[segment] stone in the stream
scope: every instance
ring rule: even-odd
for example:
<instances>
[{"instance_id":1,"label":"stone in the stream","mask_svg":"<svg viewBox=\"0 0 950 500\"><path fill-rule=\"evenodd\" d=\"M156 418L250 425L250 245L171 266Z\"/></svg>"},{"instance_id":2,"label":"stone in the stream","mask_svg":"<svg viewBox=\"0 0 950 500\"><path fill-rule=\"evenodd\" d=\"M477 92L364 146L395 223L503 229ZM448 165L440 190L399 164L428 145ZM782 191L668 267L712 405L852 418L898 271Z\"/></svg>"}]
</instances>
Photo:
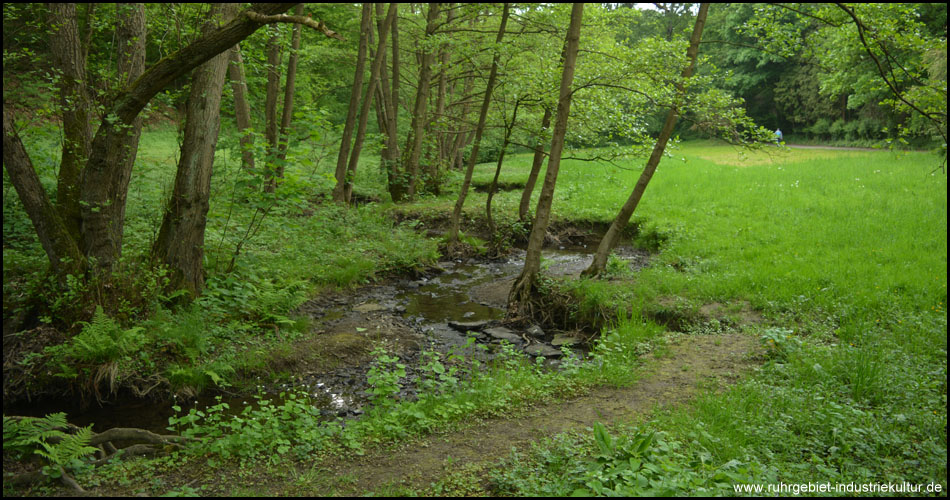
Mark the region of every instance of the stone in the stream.
<instances>
[{"instance_id":1,"label":"stone in the stream","mask_svg":"<svg viewBox=\"0 0 950 500\"><path fill-rule=\"evenodd\" d=\"M545 344L534 344L525 348L525 352L533 356L541 356L554 358L559 357L562 355L561 351L549 345Z\"/></svg>"},{"instance_id":2,"label":"stone in the stream","mask_svg":"<svg viewBox=\"0 0 950 500\"><path fill-rule=\"evenodd\" d=\"M534 337L542 337L544 336L544 332L540 327L536 325L533 325L527 329L526 333Z\"/></svg>"},{"instance_id":3,"label":"stone in the stream","mask_svg":"<svg viewBox=\"0 0 950 500\"><path fill-rule=\"evenodd\" d=\"M569 335L563 334L556 334L551 342L552 346L558 347L562 345L572 345L578 343L579 341L578 339Z\"/></svg>"},{"instance_id":4,"label":"stone in the stream","mask_svg":"<svg viewBox=\"0 0 950 500\"><path fill-rule=\"evenodd\" d=\"M386 309L384 307L376 303L365 303L355 307L354 306L354 310L359 312L366 313L378 311Z\"/></svg>"},{"instance_id":5,"label":"stone in the stream","mask_svg":"<svg viewBox=\"0 0 950 500\"><path fill-rule=\"evenodd\" d=\"M463 322L453 321L449 321L448 325L452 328L463 333L470 331L479 331L483 328L488 325L489 321L486 320L482 321Z\"/></svg>"},{"instance_id":6,"label":"stone in the stream","mask_svg":"<svg viewBox=\"0 0 950 500\"><path fill-rule=\"evenodd\" d=\"M519 345L523 343L523 339L510 329L503 327L488 328L484 332L495 339L500 340L506 340L513 344L517 344Z\"/></svg>"},{"instance_id":7,"label":"stone in the stream","mask_svg":"<svg viewBox=\"0 0 950 500\"><path fill-rule=\"evenodd\" d=\"M470 311L463 314L463 318L470 318L474 316L475 314L474 312Z\"/></svg>"}]
</instances>

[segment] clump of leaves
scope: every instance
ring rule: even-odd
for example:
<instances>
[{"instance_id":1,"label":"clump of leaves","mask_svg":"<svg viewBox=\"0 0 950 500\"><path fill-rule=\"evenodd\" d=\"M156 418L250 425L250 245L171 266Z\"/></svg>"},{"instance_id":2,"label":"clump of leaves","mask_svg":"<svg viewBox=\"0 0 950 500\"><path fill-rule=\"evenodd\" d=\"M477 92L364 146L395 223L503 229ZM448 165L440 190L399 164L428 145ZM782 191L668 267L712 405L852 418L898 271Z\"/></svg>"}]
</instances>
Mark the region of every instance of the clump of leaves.
<instances>
[{"instance_id":1,"label":"clump of leaves","mask_svg":"<svg viewBox=\"0 0 950 500\"><path fill-rule=\"evenodd\" d=\"M378 406L389 404L393 401L392 397L399 393L401 387L398 380L406 376L405 364L399 362L399 357L388 355L386 350L380 347L374 350L372 354L376 360L367 374L367 380L370 386L371 401Z\"/></svg>"},{"instance_id":2,"label":"clump of leaves","mask_svg":"<svg viewBox=\"0 0 950 500\"><path fill-rule=\"evenodd\" d=\"M802 346L802 341L798 337L794 336L794 332L790 330L782 328L771 328L766 330L760 339L766 351L766 355L769 359L783 362L787 360L789 355L800 350Z\"/></svg>"}]
</instances>

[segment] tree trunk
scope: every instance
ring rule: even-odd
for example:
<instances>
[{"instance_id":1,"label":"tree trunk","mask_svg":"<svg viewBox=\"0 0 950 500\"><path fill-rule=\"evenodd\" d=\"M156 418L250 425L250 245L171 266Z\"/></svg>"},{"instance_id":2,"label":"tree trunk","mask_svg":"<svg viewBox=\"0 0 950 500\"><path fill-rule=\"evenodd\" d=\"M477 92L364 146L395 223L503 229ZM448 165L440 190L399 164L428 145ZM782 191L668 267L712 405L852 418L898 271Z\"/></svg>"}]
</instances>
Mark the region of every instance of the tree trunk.
<instances>
[{"instance_id":1,"label":"tree trunk","mask_svg":"<svg viewBox=\"0 0 950 500\"><path fill-rule=\"evenodd\" d=\"M387 174L387 185L393 202L399 202L403 200L406 194L406 184L403 173L403 167L400 163L401 153L399 149L398 132L399 99L400 79L400 70L398 16L398 11L393 20L391 31L392 42L391 61L392 72L391 79L391 85L386 105L390 126L382 156L383 165ZM387 95L384 88L384 97Z\"/></svg>"},{"instance_id":2,"label":"tree trunk","mask_svg":"<svg viewBox=\"0 0 950 500\"><path fill-rule=\"evenodd\" d=\"M86 83L86 49L81 41L77 24L76 4L50 3L49 7L51 14L50 50L54 65L63 72L59 82L59 91L61 103L64 141L57 183L57 207L67 229L75 240L79 241L81 224L80 197L80 182L82 167L88 158L92 137L89 115L90 102ZM91 18L87 23L92 24Z\"/></svg>"},{"instance_id":3,"label":"tree trunk","mask_svg":"<svg viewBox=\"0 0 950 500\"><path fill-rule=\"evenodd\" d=\"M679 114L679 108L684 97L685 92L683 84L679 83L677 87L677 95L668 113L652 153L635 187L602 239L594 256L592 263L581 275L586 276L594 276L603 272L610 252L635 210L663 155L665 147L672 132ZM683 81L691 77L695 66L702 34L709 7L709 3L703 3L700 7L695 23L687 53L689 64L682 72Z\"/></svg>"},{"instance_id":4,"label":"tree trunk","mask_svg":"<svg viewBox=\"0 0 950 500\"><path fill-rule=\"evenodd\" d=\"M487 194L486 207L486 216L490 235L494 238L496 230L493 219L491 206L494 195L497 189L498 180L507 148L509 144L512 131L516 123L518 111L521 102L520 98L515 104L512 116L511 121L505 124L505 132L502 146L497 160L495 172Z\"/></svg>"},{"instance_id":5,"label":"tree trunk","mask_svg":"<svg viewBox=\"0 0 950 500\"><path fill-rule=\"evenodd\" d=\"M84 268L84 258L76 241L69 233L61 217L48 198L29 157L14 127L14 117L5 105L3 120L3 162L21 202L36 231L40 243L49 258L54 273L62 276L66 274L78 274Z\"/></svg>"},{"instance_id":6,"label":"tree trunk","mask_svg":"<svg viewBox=\"0 0 950 500\"><path fill-rule=\"evenodd\" d=\"M297 70L301 35L299 24L295 24L293 28L291 46L291 50L288 61L288 65L279 135L276 175L277 178L283 178L287 150L289 146L289 130L292 119L295 88L295 81ZM298 4L295 10L295 15L302 16L303 12L303 4Z\"/></svg>"},{"instance_id":7,"label":"tree trunk","mask_svg":"<svg viewBox=\"0 0 950 500\"><path fill-rule=\"evenodd\" d=\"M573 81L579 44L579 37L583 12L583 3L573 3L571 17L567 35L564 62L557 109L547 170L536 210L536 215L529 238L523 271L515 281L508 299L508 317L514 319L530 316L532 311L531 301L540 268L541 249L548 224L570 110L572 93L571 89Z\"/></svg>"},{"instance_id":8,"label":"tree trunk","mask_svg":"<svg viewBox=\"0 0 950 500\"><path fill-rule=\"evenodd\" d=\"M41 242L50 242L45 247L54 270L68 266L84 266L84 257L95 258L95 270L100 276L109 269L120 253L124 211L128 175L122 171L126 164L118 160L124 157L126 161L134 155L126 141L137 117L153 96L175 80L220 53L229 49L265 24L276 22L301 22L335 38L340 38L318 21L292 19L278 14L287 10L292 4L255 4L253 10L247 9L233 21L209 34L201 36L184 48L160 60L118 94L107 108L103 119L95 133L81 178L80 198L82 221L80 230L81 242L72 242L82 251L78 259L66 244L61 246L62 234L68 234L62 221L50 216L51 211L43 207L52 206L45 192L32 182L36 175L28 156L13 131L12 118L5 107L4 144L11 146L9 157L6 146L4 153L5 166L11 174L11 180L20 197L35 198L24 202ZM121 8L123 23L132 25L135 32L139 8ZM124 47L140 47L144 40L144 33L137 35L123 35Z\"/></svg>"},{"instance_id":9,"label":"tree trunk","mask_svg":"<svg viewBox=\"0 0 950 500\"><path fill-rule=\"evenodd\" d=\"M135 4L117 5L118 10L127 9L128 20L121 22L117 28L116 38L119 47L126 47L126 50L120 52L117 66L120 76L120 88L127 88L145 72L146 41L145 12L143 3ZM116 245L116 257L121 256L128 187L138 148L143 121L139 115L132 122L132 126L119 141L119 150L115 159L122 175L118 180L118 188L116 192L117 202L115 213L114 230Z\"/></svg>"},{"instance_id":10,"label":"tree trunk","mask_svg":"<svg viewBox=\"0 0 950 500\"><path fill-rule=\"evenodd\" d=\"M426 191L438 194L440 188L439 171L448 167L446 163L448 134L447 129L447 119L445 115L447 95L447 77L451 54L443 47L439 59L440 69L438 79L438 87L435 119L441 122L437 135L437 160L429 163L427 173ZM455 17L454 3L449 3L446 13L446 26L450 26Z\"/></svg>"},{"instance_id":11,"label":"tree trunk","mask_svg":"<svg viewBox=\"0 0 950 500\"><path fill-rule=\"evenodd\" d=\"M545 156L544 147L543 135L550 125L552 112L550 107L545 107L540 130L538 136L531 169L523 191L519 207L519 220L523 222L527 221L528 212L531 196L537 180Z\"/></svg>"},{"instance_id":12,"label":"tree trunk","mask_svg":"<svg viewBox=\"0 0 950 500\"><path fill-rule=\"evenodd\" d=\"M462 129L467 122L470 107L469 98L474 86L474 75L471 75L466 78L462 93L463 102L459 117L457 121L456 132L452 147L448 156L451 162L451 168L461 169L463 165L462 158L462 150L468 143L471 139L472 134Z\"/></svg>"},{"instance_id":13,"label":"tree trunk","mask_svg":"<svg viewBox=\"0 0 950 500\"><path fill-rule=\"evenodd\" d=\"M346 204L350 203L352 198L353 184L352 180L355 176L362 147L365 137L369 112L379 80L382 64L385 57L385 52L389 29L392 24L392 20L396 13L396 3L390 3L386 18L381 26L377 48L371 69L371 78L365 96L362 100L356 136L350 156L345 180L343 197Z\"/></svg>"},{"instance_id":14,"label":"tree trunk","mask_svg":"<svg viewBox=\"0 0 950 500\"><path fill-rule=\"evenodd\" d=\"M279 30L274 26L270 26L271 34L266 44L267 62L267 77L265 101L265 138L266 144L265 173L265 191L270 193L274 192L276 182L275 178L278 162L278 130L277 111L279 98L280 78L281 49L279 35Z\"/></svg>"},{"instance_id":15,"label":"tree trunk","mask_svg":"<svg viewBox=\"0 0 950 500\"><path fill-rule=\"evenodd\" d=\"M83 170L81 182L81 247L86 257L95 260L98 274L103 277L121 255L126 200L131 171L136 155L141 128L140 107L135 113L124 116L118 113L107 114L93 141L87 166ZM121 4L117 6L118 20L116 36L119 53L117 68L119 72L121 88L129 88L140 81L139 77L144 73L145 41L145 29L144 6L140 4Z\"/></svg>"},{"instance_id":16,"label":"tree trunk","mask_svg":"<svg viewBox=\"0 0 950 500\"><path fill-rule=\"evenodd\" d=\"M449 235L449 243L457 243L462 209L471 181L486 120L492 94L497 76L499 53L495 52L493 56L491 69L480 112L478 124L475 131L474 143L458 198L453 211ZM509 15L510 3L505 3L498 33L496 37L496 45L501 44Z\"/></svg>"},{"instance_id":17,"label":"tree trunk","mask_svg":"<svg viewBox=\"0 0 950 500\"><path fill-rule=\"evenodd\" d=\"M187 102L186 121L180 158L173 192L169 201L153 251L154 258L168 266L172 270L171 289L187 289L195 297L202 292L204 281L204 238L210 195L210 184L220 122L220 106L226 71L230 54L223 52L194 70L189 98ZM238 10L238 3L213 4L209 16L210 20L202 30L207 33L216 28L218 24L229 21L235 16Z\"/></svg>"},{"instance_id":18,"label":"tree trunk","mask_svg":"<svg viewBox=\"0 0 950 500\"><path fill-rule=\"evenodd\" d=\"M408 196L412 199L415 195L418 178L419 162L421 155L424 128L427 122L427 115L428 99L431 76L431 68L433 56L431 49L426 48L421 58L419 78L410 131L407 141L406 149L403 154L403 166L409 176L408 183ZM439 17L440 3L431 3L428 10L424 44L432 37L436 29L436 23Z\"/></svg>"},{"instance_id":19,"label":"tree trunk","mask_svg":"<svg viewBox=\"0 0 950 500\"><path fill-rule=\"evenodd\" d=\"M254 171L254 159L253 148L254 136L252 130L250 107L247 95L247 86L243 62L239 45L235 45L229 52L229 71L234 99L236 123L240 134L240 146L242 154L242 167L248 171Z\"/></svg>"},{"instance_id":20,"label":"tree trunk","mask_svg":"<svg viewBox=\"0 0 950 500\"><path fill-rule=\"evenodd\" d=\"M347 166L350 153L352 136L356 123L365 72L365 63L372 18L372 4L364 3L362 7L360 30L360 37L354 79L345 123L335 172L336 184L332 192L333 200L338 203L344 203Z\"/></svg>"}]
</instances>

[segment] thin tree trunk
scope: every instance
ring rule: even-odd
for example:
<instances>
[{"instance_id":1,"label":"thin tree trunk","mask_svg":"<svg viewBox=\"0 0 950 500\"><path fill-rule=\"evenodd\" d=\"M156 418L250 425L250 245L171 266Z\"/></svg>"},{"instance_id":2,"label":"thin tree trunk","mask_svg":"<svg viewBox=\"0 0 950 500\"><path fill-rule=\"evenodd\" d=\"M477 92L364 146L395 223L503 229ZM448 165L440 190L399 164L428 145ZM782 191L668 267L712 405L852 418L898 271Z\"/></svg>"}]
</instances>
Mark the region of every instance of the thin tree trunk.
<instances>
[{"instance_id":1,"label":"thin tree trunk","mask_svg":"<svg viewBox=\"0 0 950 500\"><path fill-rule=\"evenodd\" d=\"M412 119L411 127L403 157L404 170L409 173L408 186L408 195L411 199L415 196L423 138L423 132L427 122L427 111L433 54L431 50L426 49L421 58L418 84ZM428 10L425 37L426 42L434 34L440 10L440 3L431 3Z\"/></svg>"},{"instance_id":2,"label":"thin tree trunk","mask_svg":"<svg viewBox=\"0 0 950 500\"><path fill-rule=\"evenodd\" d=\"M236 122L240 135L240 146L242 153L242 167L248 171L254 171L254 159L253 148L254 136L252 130L250 107L247 95L247 86L243 62L239 45L235 45L229 52L229 71L234 99Z\"/></svg>"},{"instance_id":3,"label":"thin tree trunk","mask_svg":"<svg viewBox=\"0 0 950 500\"><path fill-rule=\"evenodd\" d=\"M277 159L276 178L283 178L286 156L289 145L289 129L292 121L295 87L295 80L297 71L301 33L299 24L295 24L293 28L291 46L291 50L288 61L287 75L285 85L284 99L280 127ZM304 7L299 3L295 10L295 15L302 16Z\"/></svg>"},{"instance_id":4,"label":"thin tree trunk","mask_svg":"<svg viewBox=\"0 0 950 500\"><path fill-rule=\"evenodd\" d=\"M491 69L480 112L478 124L476 128L474 143L458 198L453 211L449 235L449 244L457 242L460 225L461 214L471 181L486 120L493 90L497 76L499 54L496 52L493 56ZM509 15L510 3L505 3L498 33L496 37L496 44L501 44Z\"/></svg>"},{"instance_id":5,"label":"thin tree trunk","mask_svg":"<svg viewBox=\"0 0 950 500\"><path fill-rule=\"evenodd\" d=\"M449 156L453 168L461 169L463 165L462 158L462 150L468 143L471 139L472 133L461 130L462 125L467 122L470 106L468 98L473 89L475 76L471 75L466 78L463 88L462 99L464 99L459 117L457 121L457 130Z\"/></svg>"},{"instance_id":6,"label":"thin tree trunk","mask_svg":"<svg viewBox=\"0 0 950 500\"><path fill-rule=\"evenodd\" d=\"M507 148L509 144L512 131L516 123L518 110L522 100L519 99L515 104L511 120L510 122L505 124L505 133L500 153L497 161L494 175L488 191L486 203L486 215L490 234L494 237L496 230L493 219L491 206L494 195L497 189L498 180Z\"/></svg>"},{"instance_id":7,"label":"thin tree trunk","mask_svg":"<svg viewBox=\"0 0 950 500\"><path fill-rule=\"evenodd\" d=\"M573 3L571 17L567 35L564 62L557 109L547 170L536 210L536 215L529 238L523 271L516 280L509 294L508 317L515 319L531 315L531 299L540 269L540 259L543 242L549 220L553 198L570 110L572 93L571 89L573 81L579 44L579 37L583 12L583 3Z\"/></svg>"},{"instance_id":8,"label":"thin tree trunk","mask_svg":"<svg viewBox=\"0 0 950 500\"><path fill-rule=\"evenodd\" d=\"M55 66L63 72L59 82L59 91L61 103L64 141L57 183L57 207L67 229L75 240L79 241L81 224L80 195L80 182L82 167L88 158L92 137L89 115L90 102L86 83L86 49L80 38L75 4L51 3L49 7L51 14L50 52ZM87 23L93 24L90 18Z\"/></svg>"},{"instance_id":9,"label":"thin tree trunk","mask_svg":"<svg viewBox=\"0 0 950 500\"><path fill-rule=\"evenodd\" d=\"M387 175L387 185L393 202L399 202L403 200L407 191L407 186L404 175L404 167L401 163L401 153L399 149L398 132L398 126L400 78L399 36L398 23L398 11L393 20L391 31L392 42L391 61L392 72L391 85L387 102L387 110L390 123L386 146L383 152L382 159Z\"/></svg>"},{"instance_id":10,"label":"thin tree trunk","mask_svg":"<svg viewBox=\"0 0 950 500\"><path fill-rule=\"evenodd\" d=\"M279 31L274 26L270 27L272 32L268 39L266 47L267 57L267 77L265 101L265 138L266 144L265 191L273 192L275 188L275 178L278 161L277 157L278 151L278 130L277 111L279 98L281 51L279 35Z\"/></svg>"},{"instance_id":11,"label":"thin tree trunk","mask_svg":"<svg viewBox=\"0 0 950 500\"><path fill-rule=\"evenodd\" d=\"M335 173L336 184L332 192L333 200L338 203L345 203L345 193L346 175L353 131L356 126L357 113L361 96L365 69L366 54L368 49L368 42L372 18L372 4L364 3L362 7L360 31L360 39L357 57L355 74L345 123Z\"/></svg>"},{"instance_id":12,"label":"thin tree trunk","mask_svg":"<svg viewBox=\"0 0 950 500\"><path fill-rule=\"evenodd\" d=\"M171 289L187 289L194 297L201 293L204 283L204 237L210 198L210 185L215 150L218 138L222 92L230 54L223 52L194 70L190 93L186 106L186 120L183 143L173 192L167 206L156 242L153 247L153 256L172 270ZM220 24L231 20L238 12L238 3L213 4L209 16L211 20L204 27L204 33L210 32Z\"/></svg>"},{"instance_id":13,"label":"thin tree trunk","mask_svg":"<svg viewBox=\"0 0 950 500\"><path fill-rule=\"evenodd\" d=\"M519 207L519 220L523 222L527 221L528 211L532 194L545 156L544 147L543 135L550 125L552 115L552 111L550 107L545 107L540 130L539 131L531 169L523 191Z\"/></svg>"},{"instance_id":14,"label":"thin tree trunk","mask_svg":"<svg viewBox=\"0 0 950 500\"><path fill-rule=\"evenodd\" d=\"M442 124L437 133L437 160L429 163L427 173L426 191L438 194L440 185L439 176L440 169L447 168L446 162L447 120L445 115L447 95L447 77L451 54L446 49L442 47L439 58L440 68L438 79L438 89L436 103L436 119ZM449 3L446 12L446 26L450 26L455 17L454 3Z\"/></svg>"},{"instance_id":15,"label":"thin tree trunk","mask_svg":"<svg viewBox=\"0 0 950 500\"><path fill-rule=\"evenodd\" d=\"M679 83L677 87L677 95L673 104L668 113L652 153L636 185L627 200L603 237L594 256L592 263L581 275L588 276L594 276L603 272L611 249L615 246L623 229L629 221L644 193L662 157L668 140L671 135L679 114L679 108L684 97L685 92L683 84ZM692 76L696 62L701 38L709 7L709 3L703 3L700 7L695 23L687 54L689 65L682 71L682 77L684 81Z\"/></svg>"},{"instance_id":16,"label":"thin tree trunk","mask_svg":"<svg viewBox=\"0 0 950 500\"><path fill-rule=\"evenodd\" d=\"M351 202L353 187L352 180L355 176L362 147L365 137L369 112L378 83L385 52L389 29L392 24L392 20L396 13L396 3L390 3L386 18L383 22L375 55L371 69L371 78L365 96L362 100L356 137L354 141L353 149L350 155L344 187L344 200L347 205Z\"/></svg>"}]
</instances>

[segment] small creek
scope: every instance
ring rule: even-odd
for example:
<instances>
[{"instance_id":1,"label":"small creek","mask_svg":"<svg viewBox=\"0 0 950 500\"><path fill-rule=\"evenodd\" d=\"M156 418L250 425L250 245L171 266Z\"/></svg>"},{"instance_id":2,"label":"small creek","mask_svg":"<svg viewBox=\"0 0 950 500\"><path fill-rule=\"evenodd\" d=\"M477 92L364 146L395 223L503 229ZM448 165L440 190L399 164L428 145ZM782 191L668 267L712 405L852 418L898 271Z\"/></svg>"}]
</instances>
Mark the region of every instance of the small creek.
<instances>
[{"instance_id":1,"label":"small creek","mask_svg":"<svg viewBox=\"0 0 950 500\"><path fill-rule=\"evenodd\" d=\"M415 398L414 379L419 375L418 362L423 348L444 353L459 349L467 343L467 331L477 332L477 342L487 346L478 353L460 352L490 361L501 340L506 340L534 356L544 355L548 366L556 367L560 344L567 345L582 356L588 348L565 332L544 332L537 325L524 331L512 331L500 326L498 322L504 317L508 291L523 266L524 251L520 249L506 259L488 262L474 259L438 262L439 271L415 280L403 280L364 287L346 296L329 299L317 298L302 306L299 312L313 317L319 331L313 334L329 335L333 332L354 332L349 336L365 338L364 355L359 363L345 364L332 371L303 372L294 375L292 383L261 387L266 399L274 400L291 386L308 391L314 403L327 418L356 418L368 402L366 374L372 361L365 353L389 331L392 350L407 367L407 376L402 382L401 398ZM138 427L164 433L176 402L187 412L192 407L203 408L217 403L215 396L204 395L186 400L155 402L127 399L88 408L64 407L61 401L10 409L18 414L40 416L57 411L67 411L70 422L80 426L94 423L97 433L112 427ZM545 250L542 255L542 267L551 275L577 275L590 264L591 256L586 248L576 247L571 249ZM621 247L618 252L634 268L642 268L649 261L646 252ZM254 404L254 397L224 394L219 397L237 414L247 404Z\"/></svg>"}]
</instances>

